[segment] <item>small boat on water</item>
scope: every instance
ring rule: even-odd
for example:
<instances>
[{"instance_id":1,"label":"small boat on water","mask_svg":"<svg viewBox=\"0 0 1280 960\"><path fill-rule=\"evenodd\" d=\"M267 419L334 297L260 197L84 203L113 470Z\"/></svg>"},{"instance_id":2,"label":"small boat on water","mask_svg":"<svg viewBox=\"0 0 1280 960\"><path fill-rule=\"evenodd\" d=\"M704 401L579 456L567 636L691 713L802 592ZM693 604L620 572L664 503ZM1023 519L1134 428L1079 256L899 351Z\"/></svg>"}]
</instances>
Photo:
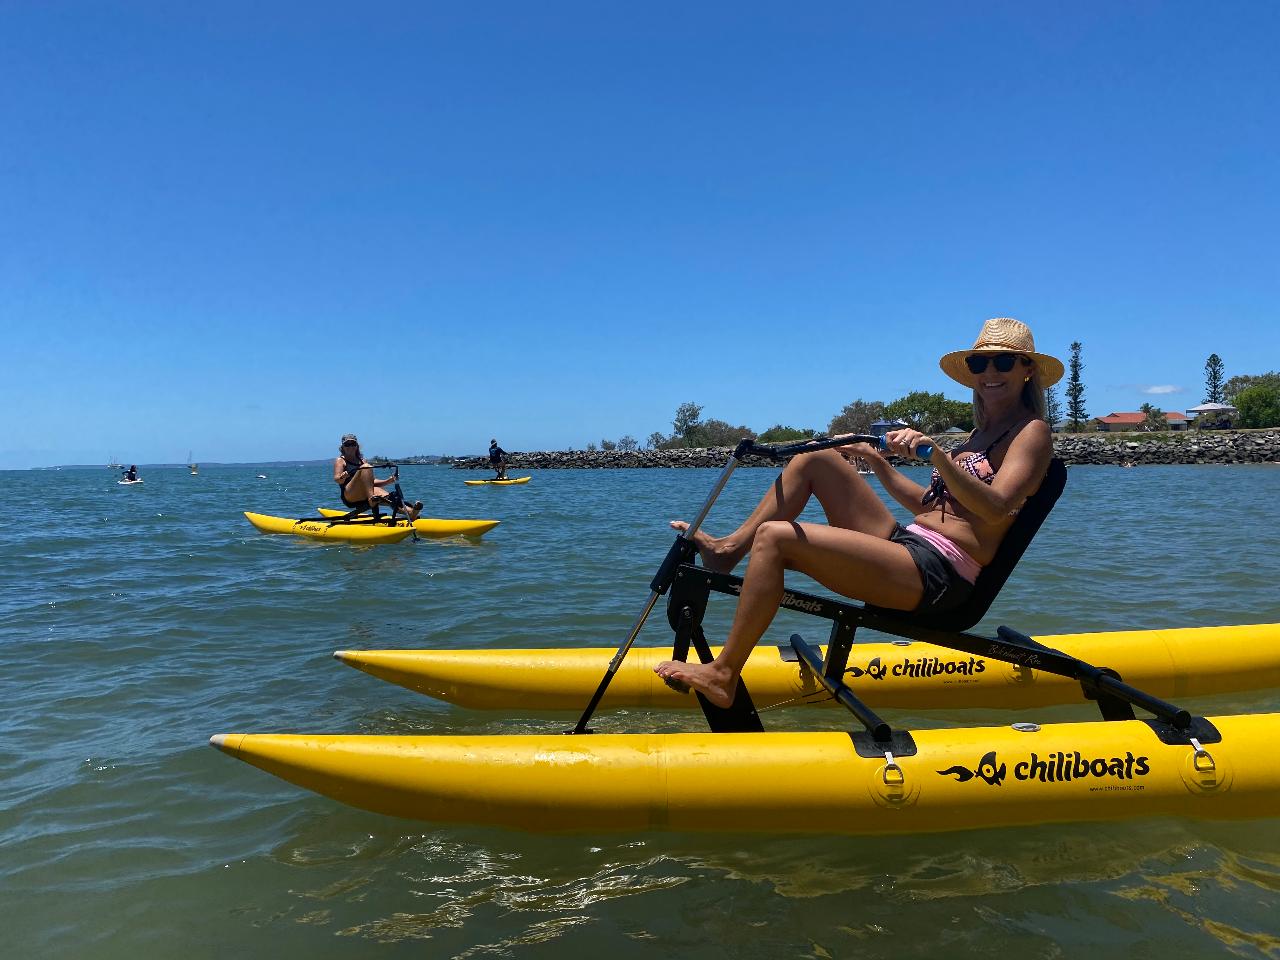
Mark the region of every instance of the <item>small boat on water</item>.
<instances>
[{"instance_id":1,"label":"small boat on water","mask_svg":"<svg viewBox=\"0 0 1280 960\"><path fill-rule=\"evenodd\" d=\"M192 458L192 451L189 451L187 461L187 465L191 476L195 476L198 475L198 464L195 463Z\"/></svg>"},{"instance_id":2,"label":"small boat on water","mask_svg":"<svg viewBox=\"0 0 1280 960\"><path fill-rule=\"evenodd\" d=\"M469 480L462 481L467 485L472 486L480 486L484 485L497 486L505 486L527 484L532 479L530 475L517 478L503 479Z\"/></svg>"}]
</instances>

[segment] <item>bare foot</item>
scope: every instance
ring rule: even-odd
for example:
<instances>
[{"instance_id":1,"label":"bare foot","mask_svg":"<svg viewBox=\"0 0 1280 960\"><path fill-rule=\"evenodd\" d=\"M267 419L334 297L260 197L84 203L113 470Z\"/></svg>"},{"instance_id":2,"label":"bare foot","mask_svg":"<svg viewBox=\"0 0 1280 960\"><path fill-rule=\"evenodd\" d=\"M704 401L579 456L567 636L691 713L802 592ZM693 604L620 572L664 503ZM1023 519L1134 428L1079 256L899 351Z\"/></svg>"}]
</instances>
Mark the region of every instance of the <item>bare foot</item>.
<instances>
[{"instance_id":1,"label":"bare foot","mask_svg":"<svg viewBox=\"0 0 1280 960\"><path fill-rule=\"evenodd\" d=\"M680 661L665 661L654 667L654 671L670 685L678 683L691 687L701 693L712 703L723 708L728 708L732 703L736 694L737 678L731 672L715 663L705 664L691 664Z\"/></svg>"},{"instance_id":2,"label":"bare foot","mask_svg":"<svg viewBox=\"0 0 1280 960\"><path fill-rule=\"evenodd\" d=\"M739 549L725 538L713 538L699 529L693 535L692 540L705 567L711 571L729 573L741 559L745 552ZM689 527L689 523L681 520L670 521L670 527L679 531L686 531Z\"/></svg>"},{"instance_id":3,"label":"bare foot","mask_svg":"<svg viewBox=\"0 0 1280 960\"><path fill-rule=\"evenodd\" d=\"M407 515L410 522L416 521L418 518L423 508L423 505L422 501L416 501L408 510Z\"/></svg>"}]
</instances>

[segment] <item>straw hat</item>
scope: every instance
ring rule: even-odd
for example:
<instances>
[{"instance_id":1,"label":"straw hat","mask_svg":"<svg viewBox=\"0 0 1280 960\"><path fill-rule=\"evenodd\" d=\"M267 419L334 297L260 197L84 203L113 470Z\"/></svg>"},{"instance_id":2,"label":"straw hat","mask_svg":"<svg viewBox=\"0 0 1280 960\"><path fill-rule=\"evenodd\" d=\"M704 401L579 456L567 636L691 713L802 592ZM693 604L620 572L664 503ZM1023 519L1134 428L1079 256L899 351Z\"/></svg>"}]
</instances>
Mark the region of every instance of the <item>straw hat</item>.
<instances>
[{"instance_id":1,"label":"straw hat","mask_svg":"<svg viewBox=\"0 0 1280 960\"><path fill-rule=\"evenodd\" d=\"M986 319L978 338L972 348L949 353L940 358L939 365L948 376L966 386L972 386L973 378L965 362L966 357L976 353L994 355L1004 353L1010 353L1027 356L1035 362L1041 385L1046 388L1058 382L1064 375L1064 366L1057 358L1036 352L1032 333L1026 325L1014 318L1001 318Z\"/></svg>"}]
</instances>

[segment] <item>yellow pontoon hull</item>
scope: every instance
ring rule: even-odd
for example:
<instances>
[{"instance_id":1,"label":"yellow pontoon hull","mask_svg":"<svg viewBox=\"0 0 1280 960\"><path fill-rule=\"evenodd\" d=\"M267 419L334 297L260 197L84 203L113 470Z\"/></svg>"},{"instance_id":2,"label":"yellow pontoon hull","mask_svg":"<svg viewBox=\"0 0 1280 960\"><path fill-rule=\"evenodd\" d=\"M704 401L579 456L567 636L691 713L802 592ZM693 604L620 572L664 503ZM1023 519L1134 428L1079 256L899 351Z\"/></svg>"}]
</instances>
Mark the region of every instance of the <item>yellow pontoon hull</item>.
<instances>
[{"instance_id":1,"label":"yellow pontoon hull","mask_svg":"<svg viewBox=\"0 0 1280 960\"><path fill-rule=\"evenodd\" d=\"M478 485L515 485L528 483L531 479L530 475L518 478L499 480L495 479L483 480L468 480L462 481L467 485L477 486Z\"/></svg>"},{"instance_id":2,"label":"yellow pontoon hull","mask_svg":"<svg viewBox=\"0 0 1280 960\"><path fill-rule=\"evenodd\" d=\"M349 542L364 545L399 542L410 536L412 532L407 526L389 526L365 524L333 524L317 521L280 518L245 511L245 516L255 528L265 533L280 534L291 534L317 540Z\"/></svg>"},{"instance_id":3,"label":"yellow pontoon hull","mask_svg":"<svg viewBox=\"0 0 1280 960\"><path fill-rule=\"evenodd\" d=\"M496 527L501 522L497 520L422 518L413 521L413 528L419 537L440 538L456 536L479 537ZM319 515L326 517L343 517L349 511L324 508L318 508ZM358 518L357 523L373 523L371 516L370 518ZM408 520L401 520L397 523L402 526L407 524Z\"/></svg>"},{"instance_id":4,"label":"yellow pontoon hull","mask_svg":"<svg viewBox=\"0 0 1280 960\"><path fill-rule=\"evenodd\" d=\"M484 709L581 710L595 691L615 651L596 649L416 650L337 651L334 657L371 675L459 706ZM1280 686L1280 624L1253 625L1042 636L1036 640L1089 662L1117 670L1126 682L1161 698L1173 699ZM1081 701L1079 682L918 642L855 643L844 678L854 693L873 706L915 709L935 707L1023 708ZM829 695L801 664L783 661L777 647L763 644L751 653L743 677L757 707L789 702L833 703ZM601 701L604 708L697 707L696 698L670 690L652 669L671 655L669 648L632 648Z\"/></svg>"},{"instance_id":5,"label":"yellow pontoon hull","mask_svg":"<svg viewBox=\"0 0 1280 960\"><path fill-rule=\"evenodd\" d=\"M211 738L217 748L294 784L376 813L441 823L483 824L542 831L637 831L654 829L869 834L934 831L1164 815L1217 819L1273 817L1280 808L1280 759L1273 747L1280 732L1280 714L1211 718L1223 738L1197 759L1192 746L1163 744L1149 725L1139 720L1048 725L1028 733L1005 727L915 731L916 754L894 758L899 770L888 768L884 755L859 756L846 733L514 735L510 736L334 736L225 734Z\"/></svg>"}]
</instances>

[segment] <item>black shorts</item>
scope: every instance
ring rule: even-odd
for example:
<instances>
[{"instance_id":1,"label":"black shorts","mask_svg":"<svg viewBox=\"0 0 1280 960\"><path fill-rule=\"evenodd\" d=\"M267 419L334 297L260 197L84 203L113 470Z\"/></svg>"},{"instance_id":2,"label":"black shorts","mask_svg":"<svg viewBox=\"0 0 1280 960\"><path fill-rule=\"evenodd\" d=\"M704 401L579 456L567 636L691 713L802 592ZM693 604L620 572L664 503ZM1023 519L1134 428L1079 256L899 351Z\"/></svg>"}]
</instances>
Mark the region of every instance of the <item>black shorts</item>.
<instances>
[{"instance_id":1,"label":"black shorts","mask_svg":"<svg viewBox=\"0 0 1280 960\"><path fill-rule=\"evenodd\" d=\"M360 508L361 509L370 509L372 504L367 500L352 501L348 499L345 487L340 490L340 497L344 505L352 509Z\"/></svg>"},{"instance_id":2,"label":"black shorts","mask_svg":"<svg viewBox=\"0 0 1280 960\"><path fill-rule=\"evenodd\" d=\"M888 540L907 548L920 574L923 590L921 602L913 612L927 612L940 613L954 609L968 600L975 586L959 575L955 568L935 547L922 537L906 530L900 524L896 524Z\"/></svg>"}]
</instances>

